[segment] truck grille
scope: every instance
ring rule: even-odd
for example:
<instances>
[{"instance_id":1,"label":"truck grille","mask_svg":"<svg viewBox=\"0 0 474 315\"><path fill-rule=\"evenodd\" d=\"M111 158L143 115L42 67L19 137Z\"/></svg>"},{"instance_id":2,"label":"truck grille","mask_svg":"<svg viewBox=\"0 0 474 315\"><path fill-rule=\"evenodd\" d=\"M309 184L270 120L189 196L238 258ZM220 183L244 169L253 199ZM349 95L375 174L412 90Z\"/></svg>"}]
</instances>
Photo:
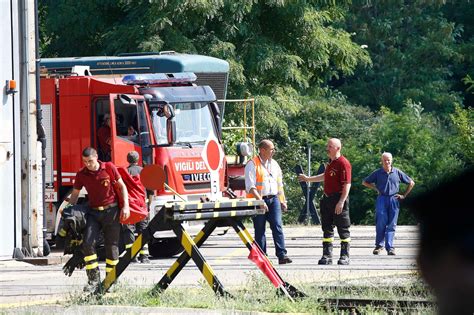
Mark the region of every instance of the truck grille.
<instances>
[{"instance_id":1,"label":"truck grille","mask_svg":"<svg viewBox=\"0 0 474 315\"><path fill-rule=\"evenodd\" d=\"M192 183L184 184L184 189L187 190L197 190L210 189L210 184L209 182L205 182L203 183Z\"/></svg>"}]
</instances>

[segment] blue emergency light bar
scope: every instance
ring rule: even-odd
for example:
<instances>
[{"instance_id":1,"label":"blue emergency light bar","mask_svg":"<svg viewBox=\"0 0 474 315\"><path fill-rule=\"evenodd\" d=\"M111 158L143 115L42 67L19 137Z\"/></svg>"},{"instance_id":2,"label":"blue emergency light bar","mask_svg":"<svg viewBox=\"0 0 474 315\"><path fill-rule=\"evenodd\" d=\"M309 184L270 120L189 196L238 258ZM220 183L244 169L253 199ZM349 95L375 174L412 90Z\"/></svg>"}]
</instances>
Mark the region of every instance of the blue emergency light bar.
<instances>
[{"instance_id":1,"label":"blue emergency light bar","mask_svg":"<svg viewBox=\"0 0 474 315\"><path fill-rule=\"evenodd\" d=\"M127 75L122 78L122 82L127 85L148 85L168 83L173 83L192 82L196 81L197 77L193 72L182 72L180 73L163 73L141 74L135 74Z\"/></svg>"}]
</instances>

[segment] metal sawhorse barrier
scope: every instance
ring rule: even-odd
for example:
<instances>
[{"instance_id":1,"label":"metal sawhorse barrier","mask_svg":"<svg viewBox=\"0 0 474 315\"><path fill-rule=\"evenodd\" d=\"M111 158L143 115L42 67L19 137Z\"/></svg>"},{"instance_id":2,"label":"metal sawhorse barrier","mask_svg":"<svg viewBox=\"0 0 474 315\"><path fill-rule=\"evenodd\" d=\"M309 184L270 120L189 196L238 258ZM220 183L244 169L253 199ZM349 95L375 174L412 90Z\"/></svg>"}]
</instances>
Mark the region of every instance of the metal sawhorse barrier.
<instances>
[{"instance_id":1,"label":"metal sawhorse barrier","mask_svg":"<svg viewBox=\"0 0 474 315\"><path fill-rule=\"evenodd\" d=\"M283 280L255 242L250 234L243 224L241 219L263 213L263 201L252 199L230 199L225 201L207 202L179 202L166 204L154 218L150 221L146 230L138 236L133 245L122 254L117 265L108 273L102 284L103 293L107 292L128 266L133 258L138 254L142 247L152 239L154 232L162 230L173 230L184 248L183 252L154 287L153 292L157 293L166 289L188 262L192 259L210 286L217 295L224 296L232 296L224 288L211 267L201 253L199 249L217 227L232 226L250 252L257 252L260 260L266 267L259 266L266 275L273 274L273 283L280 283L279 290L291 299L306 296L305 294ZM203 228L193 239L183 227L182 221L207 220Z\"/></svg>"}]
</instances>

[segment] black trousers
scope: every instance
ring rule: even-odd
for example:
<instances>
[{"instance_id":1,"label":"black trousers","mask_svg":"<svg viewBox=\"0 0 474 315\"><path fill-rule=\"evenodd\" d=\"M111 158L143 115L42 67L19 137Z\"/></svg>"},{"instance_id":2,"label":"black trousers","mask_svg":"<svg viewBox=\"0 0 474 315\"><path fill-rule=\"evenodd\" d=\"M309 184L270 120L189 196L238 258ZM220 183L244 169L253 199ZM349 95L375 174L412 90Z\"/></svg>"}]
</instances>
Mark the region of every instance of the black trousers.
<instances>
[{"instance_id":1,"label":"black trousers","mask_svg":"<svg viewBox=\"0 0 474 315\"><path fill-rule=\"evenodd\" d=\"M120 236L121 226L119 219L119 215L120 211L118 206L100 211L91 209L87 214L87 222L83 246L84 256L88 256L96 254L96 245L101 228L104 234L104 242L106 254L106 258L114 261L119 259L119 250L118 245Z\"/></svg>"},{"instance_id":2,"label":"black trousers","mask_svg":"<svg viewBox=\"0 0 474 315\"><path fill-rule=\"evenodd\" d=\"M350 233L349 229L351 224L350 222L349 209L349 198L347 198L343 206L342 214L336 215L335 212L335 207L339 200L341 195L340 193L336 193L329 196L324 195L320 202L321 216L321 221L323 233L324 238L334 238L334 226L338 227L337 228L340 239L342 240L350 238Z\"/></svg>"},{"instance_id":3,"label":"black trousers","mask_svg":"<svg viewBox=\"0 0 474 315\"><path fill-rule=\"evenodd\" d=\"M148 221L145 217L145 219L141 221L134 224L130 224L128 225L126 224L122 225L122 233L123 241L125 245L134 243L135 239L135 233L138 234L142 234L145 229L146 229L148 224Z\"/></svg>"}]
</instances>

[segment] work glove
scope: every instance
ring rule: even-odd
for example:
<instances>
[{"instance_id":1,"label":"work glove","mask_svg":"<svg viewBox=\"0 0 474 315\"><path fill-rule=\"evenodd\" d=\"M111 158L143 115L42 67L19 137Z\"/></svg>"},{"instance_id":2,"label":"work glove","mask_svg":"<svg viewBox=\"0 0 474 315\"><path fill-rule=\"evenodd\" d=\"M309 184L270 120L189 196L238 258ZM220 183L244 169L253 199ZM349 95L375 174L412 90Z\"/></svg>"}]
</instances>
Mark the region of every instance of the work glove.
<instances>
[{"instance_id":1,"label":"work glove","mask_svg":"<svg viewBox=\"0 0 474 315\"><path fill-rule=\"evenodd\" d=\"M73 256L69 259L63 267L63 271L66 276L71 276L72 274L76 268L81 269L85 267L84 255L80 249L76 249L74 252Z\"/></svg>"}]
</instances>

